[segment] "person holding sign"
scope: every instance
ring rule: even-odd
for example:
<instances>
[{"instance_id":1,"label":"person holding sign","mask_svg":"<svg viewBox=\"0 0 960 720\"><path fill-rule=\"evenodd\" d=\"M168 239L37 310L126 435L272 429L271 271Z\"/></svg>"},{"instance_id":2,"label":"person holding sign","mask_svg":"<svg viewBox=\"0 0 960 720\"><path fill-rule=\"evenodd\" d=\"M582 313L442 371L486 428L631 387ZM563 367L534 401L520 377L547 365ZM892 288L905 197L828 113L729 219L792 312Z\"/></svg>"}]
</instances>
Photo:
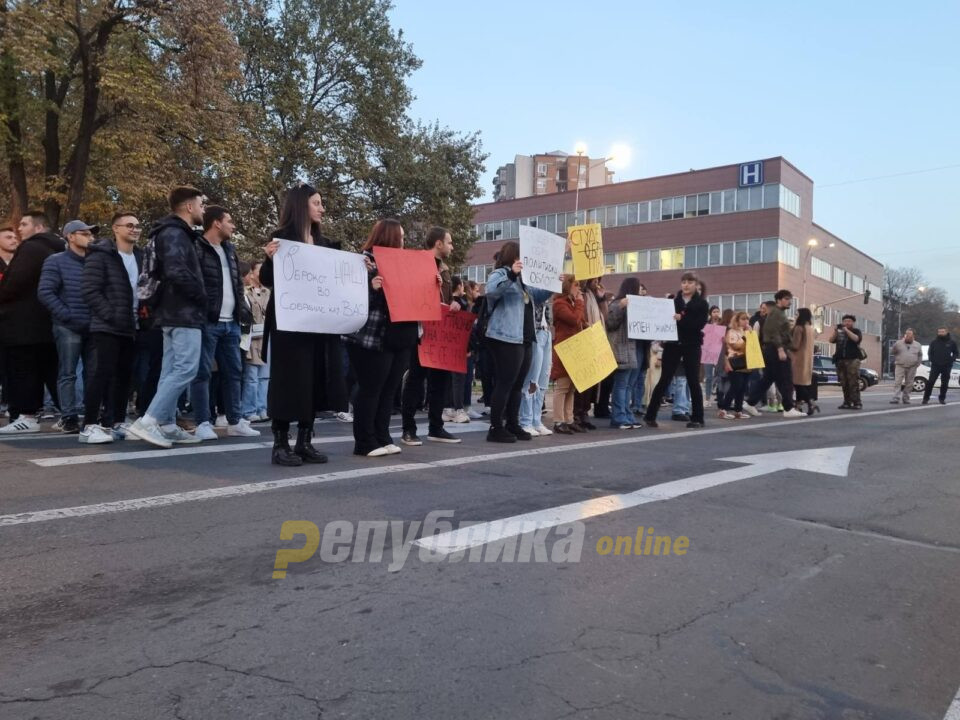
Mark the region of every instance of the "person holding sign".
<instances>
[{"instance_id":1,"label":"person holding sign","mask_svg":"<svg viewBox=\"0 0 960 720\"><path fill-rule=\"evenodd\" d=\"M628 295L639 295L640 284L637 277L627 277L622 282L618 293L609 304L606 328L608 339L617 362L617 370L613 373L611 427L619 429L628 429L639 428L630 409L630 393L635 383L638 367L636 341L628 337L628 323L627 319Z\"/></svg>"},{"instance_id":2,"label":"person holding sign","mask_svg":"<svg viewBox=\"0 0 960 720\"><path fill-rule=\"evenodd\" d=\"M561 434L586 433L586 429L579 426L574 420L574 404L576 391L568 372L556 352L557 345L587 328L584 301L579 283L571 276L566 276L563 282L561 294L555 296L553 303L554 325L554 343L551 372L551 379L555 381L555 387L553 399L554 432Z\"/></svg>"},{"instance_id":3,"label":"person holding sign","mask_svg":"<svg viewBox=\"0 0 960 720\"><path fill-rule=\"evenodd\" d=\"M388 281L403 283L401 278L387 279L380 274L372 251L374 247L403 248L404 232L400 222L394 219L386 219L377 222L362 249L369 273L368 317L365 325L355 333L343 336L350 362L356 373L357 383L354 404L353 434L355 439L354 454L370 457L379 457L400 453L402 448L393 443L389 430L394 397L409 363L410 352L416 347L418 336L417 322L391 322L383 286Z\"/></svg>"},{"instance_id":4,"label":"person holding sign","mask_svg":"<svg viewBox=\"0 0 960 720\"><path fill-rule=\"evenodd\" d=\"M698 278L694 272L685 272L681 277L681 290L674 298L675 318L678 340L663 343L662 371L660 379L653 392L644 417L645 423L650 427L659 427L656 418L665 392L682 362L692 402L692 415L686 427L695 429L704 427L703 395L699 380L702 339L702 331L708 320L708 304L697 291Z\"/></svg>"},{"instance_id":5,"label":"person holding sign","mask_svg":"<svg viewBox=\"0 0 960 720\"><path fill-rule=\"evenodd\" d=\"M305 332L282 331L277 329L275 303L276 295L272 293L267 306L264 347L270 358L273 370L268 390L268 413L272 420L273 442L272 463L285 466L298 466L304 463L326 463L328 458L314 449L311 443L314 419L318 410L347 411L347 400L342 361L342 350L339 335ZM280 215L280 225L264 248L267 258L260 270L261 283L268 288L274 288L274 257L279 247L279 239L331 248L340 250L340 243L324 237L320 230L324 210L321 195L309 185L301 184L288 190ZM291 451L288 437L291 421L297 421L298 430L296 446Z\"/></svg>"},{"instance_id":6,"label":"person holding sign","mask_svg":"<svg viewBox=\"0 0 960 720\"><path fill-rule=\"evenodd\" d=\"M526 288L521 277L523 266L518 242L504 243L500 251L496 266L487 281L485 297L489 305L489 317L486 330L486 343L493 361L495 380L490 404L491 414L491 426L486 439L491 442L513 443L518 440L530 440L533 436L519 426L519 413L523 383L531 364L532 346L536 341L534 302L546 302L553 295L549 290Z\"/></svg>"}]
</instances>

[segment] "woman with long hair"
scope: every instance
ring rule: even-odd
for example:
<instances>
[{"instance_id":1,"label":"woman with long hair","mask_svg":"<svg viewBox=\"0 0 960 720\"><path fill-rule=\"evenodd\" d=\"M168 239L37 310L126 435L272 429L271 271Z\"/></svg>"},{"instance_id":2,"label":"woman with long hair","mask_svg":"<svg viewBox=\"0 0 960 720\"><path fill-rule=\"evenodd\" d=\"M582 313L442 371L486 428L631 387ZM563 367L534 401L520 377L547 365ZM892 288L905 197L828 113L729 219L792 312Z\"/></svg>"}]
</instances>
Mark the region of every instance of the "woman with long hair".
<instances>
[{"instance_id":1,"label":"woman with long hair","mask_svg":"<svg viewBox=\"0 0 960 720\"><path fill-rule=\"evenodd\" d=\"M635 383L638 370L638 361L636 351L636 342L628 337L628 324L627 319L628 295L639 295L640 287L639 279L635 277L627 277L622 282L617 294L610 303L606 320L607 336L617 362L617 370L613 373L612 398L611 427L619 429L631 429L640 427L630 410L630 392Z\"/></svg>"},{"instance_id":2,"label":"woman with long hair","mask_svg":"<svg viewBox=\"0 0 960 720\"><path fill-rule=\"evenodd\" d=\"M519 426L519 413L523 381L529 371L532 355L532 345L536 342L535 321L535 302L546 302L552 294L547 290L527 288L521 279L523 266L518 243L511 241L504 244L499 253L496 266L487 281L485 296L489 304L485 341L493 362L494 384L490 403L491 426L487 437L488 441L509 443L533 438Z\"/></svg>"},{"instance_id":3,"label":"woman with long hair","mask_svg":"<svg viewBox=\"0 0 960 720\"><path fill-rule=\"evenodd\" d=\"M311 443L314 419L318 410L347 411L347 400L342 361L342 348L339 335L278 330L276 324L275 296L272 292L267 309L265 327L264 351L269 353L272 370L268 393L268 413L272 420L273 442L272 463L286 466L298 466L304 463L326 463L328 458L314 449ZM287 190L280 216L280 227L273 232L264 248L267 258L260 270L261 283L268 288L274 288L274 257L279 247L279 239L331 248L340 250L340 243L324 237L320 230L324 209L321 195L309 185L301 184ZM290 450L289 433L291 421L296 421L298 426L296 446Z\"/></svg>"},{"instance_id":4,"label":"woman with long hair","mask_svg":"<svg viewBox=\"0 0 960 720\"><path fill-rule=\"evenodd\" d=\"M573 434L587 431L576 423L574 416L575 387L556 351L556 345L571 337L587 327L583 296L578 282L571 276L566 276L562 282L561 293L554 296L553 304L554 330L552 364L550 377L555 383L553 399L554 431L561 434Z\"/></svg>"},{"instance_id":5,"label":"woman with long hair","mask_svg":"<svg viewBox=\"0 0 960 720\"><path fill-rule=\"evenodd\" d=\"M744 312L736 312L731 317L724 339L724 349L721 356L729 388L719 402L718 418L723 419L749 419L749 415L743 412L744 397L750 373L746 365L746 332L750 329L749 316Z\"/></svg>"},{"instance_id":6,"label":"woman with long hair","mask_svg":"<svg viewBox=\"0 0 960 720\"><path fill-rule=\"evenodd\" d=\"M817 333L812 323L812 312L807 308L800 308L797 314L796 322L792 331L792 340L790 357L792 368L792 375L795 391L797 404L805 403L808 416L820 411L819 407L815 401L813 370L813 358Z\"/></svg>"},{"instance_id":7,"label":"woman with long hair","mask_svg":"<svg viewBox=\"0 0 960 720\"><path fill-rule=\"evenodd\" d=\"M402 283L402 278L387 278L380 274L373 253L374 247L402 248L404 244L404 230L397 219L385 219L376 223L361 250L368 268L368 319L364 326L353 334L343 336L350 362L355 371L357 384L355 392L353 430L355 441L354 454L370 457L379 457L401 453L401 448L394 443L389 431L389 426L395 395L418 339L418 326L416 322L391 322L383 287L386 282Z\"/></svg>"}]
</instances>

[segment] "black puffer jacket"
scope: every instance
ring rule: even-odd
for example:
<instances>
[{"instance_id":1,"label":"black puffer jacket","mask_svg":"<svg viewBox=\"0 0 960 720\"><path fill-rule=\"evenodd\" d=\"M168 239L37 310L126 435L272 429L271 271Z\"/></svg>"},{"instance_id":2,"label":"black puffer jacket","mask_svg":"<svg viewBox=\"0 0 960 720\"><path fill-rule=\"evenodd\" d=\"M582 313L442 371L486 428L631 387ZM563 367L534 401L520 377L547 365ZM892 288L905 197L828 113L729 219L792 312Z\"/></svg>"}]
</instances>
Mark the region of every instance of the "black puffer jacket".
<instances>
[{"instance_id":1,"label":"black puffer jacket","mask_svg":"<svg viewBox=\"0 0 960 720\"><path fill-rule=\"evenodd\" d=\"M196 242L197 253L204 282L207 301L206 308L206 321L212 323L218 322L223 299L223 288L222 265L214 246L204 237L199 237ZM252 322L252 316L244 300L244 290L239 271L235 248L230 241L223 241L221 245L226 257L234 290L234 302L233 321L248 325Z\"/></svg>"},{"instance_id":2,"label":"black puffer jacket","mask_svg":"<svg viewBox=\"0 0 960 720\"><path fill-rule=\"evenodd\" d=\"M675 312L681 315L681 319L677 322L678 342L683 345L702 345L703 339L703 328L707 324L709 316L709 305L700 295L695 293L688 302L684 302L682 293L678 292L674 299Z\"/></svg>"},{"instance_id":3,"label":"black puffer jacket","mask_svg":"<svg viewBox=\"0 0 960 720\"><path fill-rule=\"evenodd\" d=\"M149 237L155 241L159 263L160 280L159 299L154 316L155 325L162 327L179 327L202 328L206 325L207 298L195 244L199 234L178 216L170 215L161 220L151 229Z\"/></svg>"},{"instance_id":4,"label":"black puffer jacket","mask_svg":"<svg viewBox=\"0 0 960 720\"><path fill-rule=\"evenodd\" d=\"M136 321L133 302L133 292L124 263L113 241L109 240L101 240L88 246L83 278L83 296L90 310L90 333L104 333L134 338L136 334ZM134 254L137 260L138 272L142 266L139 251L135 249Z\"/></svg>"},{"instance_id":5,"label":"black puffer jacket","mask_svg":"<svg viewBox=\"0 0 960 720\"><path fill-rule=\"evenodd\" d=\"M65 250L65 241L50 230L27 238L17 249L0 283L0 345L17 346L52 343L53 339L50 314L37 297L37 290L44 261L51 255Z\"/></svg>"},{"instance_id":6,"label":"black puffer jacket","mask_svg":"<svg viewBox=\"0 0 960 720\"><path fill-rule=\"evenodd\" d=\"M943 337L938 336L932 340L928 347L928 359L932 365L945 366L951 366L958 358L958 347L956 342L952 340L949 333Z\"/></svg>"}]
</instances>

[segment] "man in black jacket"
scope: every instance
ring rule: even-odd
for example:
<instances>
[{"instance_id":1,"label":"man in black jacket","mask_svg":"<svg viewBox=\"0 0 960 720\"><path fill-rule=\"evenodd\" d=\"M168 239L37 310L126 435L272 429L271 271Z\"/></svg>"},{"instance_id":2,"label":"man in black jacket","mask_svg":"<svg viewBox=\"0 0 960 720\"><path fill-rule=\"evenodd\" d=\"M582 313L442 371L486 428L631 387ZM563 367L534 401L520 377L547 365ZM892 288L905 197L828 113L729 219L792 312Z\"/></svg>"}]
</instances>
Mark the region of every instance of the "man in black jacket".
<instances>
[{"instance_id":1,"label":"man in black jacket","mask_svg":"<svg viewBox=\"0 0 960 720\"><path fill-rule=\"evenodd\" d=\"M937 330L937 336L928 347L928 359L930 363L930 374L925 387L922 404L928 404L938 376L940 380L939 401L941 405L946 404L946 396L951 372L954 363L960 356L956 342L951 339L947 328L942 327Z\"/></svg>"},{"instance_id":2,"label":"man in black jacket","mask_svg":"<svg viewBox=\"0 0 960 720\"><path fill-rule=\"evenodd\" d=\"M137 321L137 300L136 289L140 266L133 242L125 236L118 235L116 244L107 239L89 245L83 276L83 296L90 310L89 363L86 371L85 410L85 426L79 437L81 443L106 443L125 438L124 419L126 415L127 396L133 367Z\"/></svg>"},{"instance_id":3,"label":"man in black jacket","mask_svg":"<svg viewBox=\"0 0 960 720\"><path fill-rule=\"evenodd\" d=\"M202 329L205 325L207 300L195 246L198 234L193 227L202 223L205 200L201 191L191 187L177 187L170 194L169 201L172 214L160 220L150 233L150 240L154 245L158 263L159 295L154 316L155 322L163 328L163 360L161 374L156 393L145 414L128 427L128 433L160 447L170 447L174 443L197 443L200 439L175 425L178 398L194 379L198 370L202 340Z\"/></svg>"},{"instance_id":4,"label":"man in black jacket","mask_svg":"<svg viewBox=\"0 0 960 720\"><path fill-rule=\"evenodd\" d=\"M227 434L231 436L259 436L260 432L252 428L241 413L241 386L243 370L240 343L242 315L246 325L250 323L235 249L231 241L235 226L229 213L220 206L208 206L203 215L204 234L195 242L206 294L205 324L202 333L202 346L199 368L191 387L191 400L197 425L196 436L203 440L219 439L211 424L210 391L211 370L215 359L218 367L223 408L228 422Z\"/></svg>"},{"instance_id":5,"label":"man in black jacket","mask_svg":"<svg viewBox=\"0 0 960 720\"><path fill-rule=\"evenodd\" d=\"M43 390L45 385L56 402L57 396L57 354L53 340L50 315L36 295L43 264L47 257L65 249L64 240L50 230L50 223L41 211L32 211L24 215L19 224L20 236L25 239L16 251L0 281L0 343L4 346L7 365L7 378L10 384L9 405L11 422L0 430L1 435L38 432L40 428L37 416L43 405Z\"/></svg>"},{"instance_id":6,"label":"man in black jacket","mask_svg":"<svg viewBox=\"0 0 960 720\"><path fill-rule=\"evenodd\" d=\"M677 342L663 343L662 374L652 394L644 419L647 426L658 427L656 419L665 392L682 361L692 400L692 413L688 428L702 428L704 424L703 396L699 380L701 350L703 339L702 331L708 320L710 306L697 292L697 275L686 271L681 278L681 292L674 297L675 319L677 323Z\"/></svg>"}]
</instances>

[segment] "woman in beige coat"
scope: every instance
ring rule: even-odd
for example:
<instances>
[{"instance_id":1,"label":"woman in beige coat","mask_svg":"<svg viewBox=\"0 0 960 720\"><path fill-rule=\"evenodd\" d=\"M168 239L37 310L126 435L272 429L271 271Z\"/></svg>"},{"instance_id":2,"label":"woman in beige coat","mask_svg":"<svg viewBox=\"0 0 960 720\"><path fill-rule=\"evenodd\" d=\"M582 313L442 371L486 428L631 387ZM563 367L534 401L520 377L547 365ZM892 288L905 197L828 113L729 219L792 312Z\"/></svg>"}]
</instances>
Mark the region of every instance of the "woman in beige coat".
<instances>
[{"instance_id":1,"label":"woman in beige coat","mask_svg":"<svg viewBox=\"0 0 960 720\"><path fill-rule=\"evenodd\" d=\"M798 312L795 325L792 331L791 359L793 383L795 387L796 401L798 406L802 403L806 404L807 414L811 415L821 410L815 401L816 394L813 382L813 360L815 341L817 334L812 324L812 315L810 310L802 307Z\"/></svg>"}]
</instances>

